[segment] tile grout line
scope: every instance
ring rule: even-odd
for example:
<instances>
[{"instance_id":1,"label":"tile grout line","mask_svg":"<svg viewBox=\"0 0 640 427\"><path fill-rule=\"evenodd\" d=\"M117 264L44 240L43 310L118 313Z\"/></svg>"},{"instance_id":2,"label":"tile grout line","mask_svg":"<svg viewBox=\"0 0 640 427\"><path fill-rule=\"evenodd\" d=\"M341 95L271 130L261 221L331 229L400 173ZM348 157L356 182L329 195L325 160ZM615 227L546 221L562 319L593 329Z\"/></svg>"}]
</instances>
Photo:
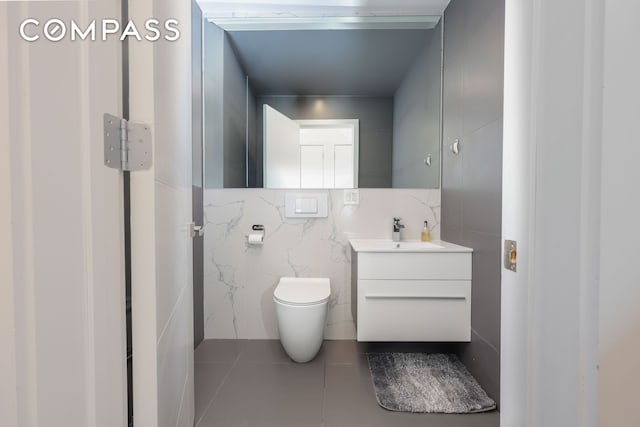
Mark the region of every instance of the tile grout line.
<instances>
[{"instance_id":1,"label":"tile grout line","mask_svg":"<svg viewBox=\"0 0 640 427\"><path fill-rule=\"evenodd\" d=\"M240 350L234 361L232 365L217 388L207 405L202 414L195 424L196 427L198 427L207 414L214 401L220 392L220 391L226 382L231 373L238 363L240 359L241 354L243 350Z\"/></svg>"},{"instance_id":2,"label":"tile grout line","mask_svg":"<svg viewBox=\"0 0 640 427\"><path fill-rule=\"evenodd\" d=\"M327 369L327 365L328 361L327 361L326 357L325 357L323 365L323 384L322 391L321 414L321 419L320 417L321 425L324 427L325 423L325 415L326 401L326 397Z\"/></svg>"}]
</instances>

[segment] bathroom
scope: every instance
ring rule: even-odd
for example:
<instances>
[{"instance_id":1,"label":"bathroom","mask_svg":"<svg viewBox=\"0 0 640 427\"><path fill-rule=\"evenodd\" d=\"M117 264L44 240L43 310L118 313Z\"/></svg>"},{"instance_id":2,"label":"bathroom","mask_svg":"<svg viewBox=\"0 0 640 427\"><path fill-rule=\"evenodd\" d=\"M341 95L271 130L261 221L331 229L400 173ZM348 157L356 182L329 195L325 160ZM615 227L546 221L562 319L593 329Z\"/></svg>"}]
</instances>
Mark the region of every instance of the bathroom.
<instances>
[{"instance_id":1,"label":"bathroom","mask_svg":"<svg viewBox=\"0 0 640 427\"><path fill-rule=\"evenodd\" d=\"M322 351L310 364L327 363L326 381L335 381L337 371L358 385L362 380L357 374L365 351L406 351L457 354L494 402L500 400L500 334L501 198L504 1L467 2L452 0L441 18L420 16L402 24L429 29L411 30L355 30L338 40L337 31L255 30L260 24L250 19L242 20L243 9L229 10L202 3L207 17L201 27L193 24L196 51L202 48L201 63L194 51L194 68L204 70L193 91L204 94L197 104L194 134L204 135L203 239L194 246L194 260L202 259L202 292L195 290L194 321L196 350L196 422L210 426L234 413L225 390L233 389L239 367L229 364L229 353L237 354L240 365L249 351L255 364L262 352L268 361L289 362L281 346L273 293L282 277L328 277L331 289ZM393 217L402 217L401 240L420 240L426 220L432 241L442 240L473 248L473 257L469 338L451 342L367 344L367 339L357 339L352 293L357 281L352 276L350 239L392 239ZM329 185L327 191L299 184L263 183L267 165L262 113L265 103L291 119L358 119L360 139L355 189ZM389 415L375 410L375 396L357 387L351 390L366 404L360 410L326 407L319 420L329 425L376 425L374 419ZM448 421L440 415L394 414L383 422L406 426L427 421L444 425L499 425L499 417L495 411L471 416L449 415ZM287 214L286 197L298 194L325 205L328 211L325 217L293 218ZM248 234L263 236L260 244L248 244ZM239 418L251 423L252 412L243 409ZM351 363L331 361L336 352ZM334 49L330 46L357 46L356 50ZM295 425L297 420L284 418L281 425ZM331 394L335 385L326 384L325 396ZM322 27L332 27L331 18L325 18ZM220 372L213 371L210 361L217 361ZM269 376L269 365L258 376ZM296 392L303 396L313 391L302 389ZM384 65L392 62L400 72ZM428 322L448 322L445 317Z\"/></svg>"},{"instance_id":2,"label":"bathroom","mask_svg":"<svg viewBox=\"0 0 640 427\"><path fill-rule=\"evenodd\" d=\"M637 115L640 92L640 57L631 54L640 35L640 3L603 0L504 0L504 26L490 25L489 0L455 0L428 11L438 0L318 0L318 10L356 14L361 8L406 10L408 15L441 16L446 5L444 46L444 87L442 151L432 153L430 169L439 169L440 183L432 188L383 188L358 177L358 189L303 190L327 198L327 218L287 218L282 208L291 189L214 188L202 182L202 160L191 146L198 136L197 111L203 104L192 99L191 29L192 3L166 0L102 0L98 2L0 2L0 340L0 425L6 426L139 427L214 425L316 425L498 425L505 427L589 426L626 427L640 425L637 409L640 280L637 184L640 180ZM433 240L454 241L474 250L470 342L449 345L415 344L409 338L388 345L355 340L362 329L355 325L352 268L361 273L360 251L354 259L349 239L393 239L393 217L401 217L400 244L420 239L425 219ZM381 408L376 401L366 354L369 350L455 352L500 410L473 415L392 413ZM325 339L316 357L308 363L292 363L280 343L274 293L281 277L321 276L331 281ZM117 33L107 40L48 40L44 26L55 36L62 24L76 22L83 27L115 18L118 22L178 19L182 37L174 41L120 41ZM109 164L115 119L122 129L138 129L152 162ZM504 94L502 106L489 100L501 88L500 71L485 41L504 27ZM278 2L281 10L292 10L298 0L254 0L263 11ZM402 320L396 313L374 317L381 329ZM24 22L41 38L30 42L19 35ZM421 152L418 159L426 171L429 157ZM502 120L502 139L491 137ZM245 156L248 171L260 162ZM446 49L466 51L457 60ZM245 1L226 2L232 10ZM246 113L245 100L235 106Z\"/></svg>"}]
</instances>

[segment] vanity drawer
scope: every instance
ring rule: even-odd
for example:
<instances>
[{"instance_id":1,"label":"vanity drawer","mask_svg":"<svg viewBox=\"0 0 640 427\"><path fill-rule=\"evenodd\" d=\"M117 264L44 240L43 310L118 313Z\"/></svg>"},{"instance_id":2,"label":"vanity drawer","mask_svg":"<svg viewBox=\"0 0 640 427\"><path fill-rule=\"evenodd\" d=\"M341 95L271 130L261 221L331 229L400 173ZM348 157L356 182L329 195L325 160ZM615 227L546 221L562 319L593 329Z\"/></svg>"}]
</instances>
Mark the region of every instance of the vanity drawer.
<instances>
[{"instance_id":1,"label":"vanity drawer","mask_svg":"<svg viewBox=\"0 0 640 427\"><path fill-rule=\"evenodd\" d=\"M425 279L448 280L471 280L471 253L391 253L387 252L375 253L358 253L358 279L399 279L416 280Z\"/></svg>"},{"instance_id":2,"label":"vanity drawer","mask_svg":"<svg viewBox=\"0 0 640 427\"><path fill-rule=\"evenodd\" d=\"M466 342L470 341L471 292L471 281L403 280L359 280L357 296L357 341L399 341Z\"/></svg>"}]
</instances>

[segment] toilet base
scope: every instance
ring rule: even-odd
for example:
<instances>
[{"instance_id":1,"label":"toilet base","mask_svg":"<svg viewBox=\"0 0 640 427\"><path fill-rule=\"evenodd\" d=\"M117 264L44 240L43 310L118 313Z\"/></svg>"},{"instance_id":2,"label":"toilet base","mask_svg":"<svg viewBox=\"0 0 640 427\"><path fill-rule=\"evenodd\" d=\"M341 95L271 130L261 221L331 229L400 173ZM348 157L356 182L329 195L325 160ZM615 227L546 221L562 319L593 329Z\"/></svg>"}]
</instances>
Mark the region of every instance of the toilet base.
<instances>
[{"instance_id":1,"label":"toilet base","mask_svg":"<svg viewBox=\"0 0 640 427\"><path fill-rule=\"evenodd\" d=\"M276 306L276 311L281 344L289 357L294 361L298 363L305 363L313 360L319 351L323 342L325 325L328 306L328 302L311 305L296 306L283 303L274 299Z\"/></svg>"}]
</instances>

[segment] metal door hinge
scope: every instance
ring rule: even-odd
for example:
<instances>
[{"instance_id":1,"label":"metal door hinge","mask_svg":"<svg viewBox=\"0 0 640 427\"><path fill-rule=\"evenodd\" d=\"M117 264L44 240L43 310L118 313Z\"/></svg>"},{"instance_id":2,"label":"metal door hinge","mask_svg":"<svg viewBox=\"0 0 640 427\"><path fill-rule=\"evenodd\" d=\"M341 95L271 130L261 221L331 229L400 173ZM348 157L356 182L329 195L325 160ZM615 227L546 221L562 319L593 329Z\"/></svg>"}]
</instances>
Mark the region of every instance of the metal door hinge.
<instances>
[{"instance_id":1,"label":"metal door hinge","mask_svg":"<svg viewBox=\"0 0 640 427\"><path fill-rule=\"evenodd\" d=\"M104 114L104 162L105 166L125 171L133 171L149 169L152 164L152 143L150 127L145 124L131 123L124 119L108 114Z\"/></svg>"}]
</instances>

